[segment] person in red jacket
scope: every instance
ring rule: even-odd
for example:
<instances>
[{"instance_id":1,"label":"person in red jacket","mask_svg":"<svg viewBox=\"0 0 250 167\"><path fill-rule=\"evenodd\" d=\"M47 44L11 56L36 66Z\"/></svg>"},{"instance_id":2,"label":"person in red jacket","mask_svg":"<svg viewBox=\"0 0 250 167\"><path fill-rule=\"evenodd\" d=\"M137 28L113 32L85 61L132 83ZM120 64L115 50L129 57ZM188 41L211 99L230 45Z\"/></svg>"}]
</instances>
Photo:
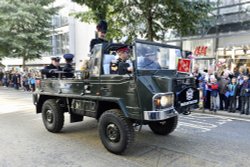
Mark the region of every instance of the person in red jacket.
<instances>
[{"instance_id":1,"label":"person in red jacket","mask_svg":"<svg viewBox=\"0 0 250 167\"><path fill-rule=\"evenodd\" d=\"M210 81L212 82L208 83L208 86L211 91L211 95L210 93L211 97L211 105L210 110L216 112L217 110L217 104L218 88L218 84L216 78L211 78Z\"/></svg>"}]
</instances>

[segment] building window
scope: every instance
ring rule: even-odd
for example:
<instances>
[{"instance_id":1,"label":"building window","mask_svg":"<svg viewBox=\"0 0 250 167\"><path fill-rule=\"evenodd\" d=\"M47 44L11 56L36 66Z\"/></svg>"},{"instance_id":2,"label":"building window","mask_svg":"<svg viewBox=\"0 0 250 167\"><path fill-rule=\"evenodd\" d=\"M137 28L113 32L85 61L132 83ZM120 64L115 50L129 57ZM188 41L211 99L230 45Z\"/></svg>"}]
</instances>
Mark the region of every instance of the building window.
<instances>
[{"instance_id":1,"label":"building window","mask_svg":"<svg viewBox=\"0 0 250 167\"><path fill-rule=\"evenodd\" d=\"M59 28L65 26L66 26L70 23L68 23L68 18L63 16L56 15L52 17L52 24L53 28Z\"/></svg>"},{"instance_id":2,"label":"building window","mask_svg":"<svg viewBox=\"0 0 250 167\"><path fill-rule=\"evenodd\" d=\"M232 5L236 4L240 2L240 0L222 0L224 1L219 1L219 6L225 6Z\"/></svg>"},{"instance_id":3,"label":"building window","mask_svg":"<svg viewBox=\"0 0 250 167\"><path fill-rule=\"evenodd\" d=\"M59 55L67 53L69 53L69 33L65 33L63 34L59 34L51 37L52 51L52 55ZM53 40L54 38L54 42Z\"/></svg>"}]
</instances>

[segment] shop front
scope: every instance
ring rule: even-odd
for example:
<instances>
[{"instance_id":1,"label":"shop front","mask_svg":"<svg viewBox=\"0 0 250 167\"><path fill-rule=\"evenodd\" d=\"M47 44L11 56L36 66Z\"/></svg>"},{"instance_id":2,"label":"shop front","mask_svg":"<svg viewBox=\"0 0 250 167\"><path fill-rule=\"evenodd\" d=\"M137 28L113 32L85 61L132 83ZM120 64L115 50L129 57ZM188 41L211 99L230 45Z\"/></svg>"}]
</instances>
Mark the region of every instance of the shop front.
<instances>
[{"instance_id":1,"label":"shop front","mask_svg":"<svg viewBox=\"0 0 250 167\"><path fill-rule=\"evenodd\" d=\"M200 39L198 40L193 40L183 41L183 50L190 51L192 52L192 58L191 56L192 62L192 68L194 71L194 68L199 68L199 71L214 69L214 65L215 61L216 58L214 52L215 44L214 39Z\"/></svg>"},{"instance_id":2,"label":"shop front","mask_svg":"<svg viewBox=\"0 0 250 167\"><path fill-rule=\"evenodd\" d=\"M223 66L227 68L231 71L235 71L240 68L243 67L248 71L250 70L250 34L246 34L242 35L236 35L228 37L223 37L219 39L219 45L218 43L217 53L218 59L217 63L219 67Z\"/></svg>"}]
</instances>

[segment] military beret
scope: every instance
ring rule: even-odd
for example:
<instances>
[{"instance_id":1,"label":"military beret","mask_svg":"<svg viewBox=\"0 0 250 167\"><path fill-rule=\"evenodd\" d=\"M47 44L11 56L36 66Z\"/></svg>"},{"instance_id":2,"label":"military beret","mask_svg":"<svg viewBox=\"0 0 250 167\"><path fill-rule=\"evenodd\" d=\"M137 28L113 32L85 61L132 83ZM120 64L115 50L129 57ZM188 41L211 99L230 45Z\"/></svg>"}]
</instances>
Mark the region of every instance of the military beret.
<instances>
[{"instance_id":1,"label":"military beret","mask_svg":"<svg viewBox=\"0 0 250 167\"><path fill-rule=\"evenodd\" d=\"M64 57L66 59L73 59L74 57L74 55L72 54L64 54L63 58Z\"/></svg>"},{"instance_id":2,"label":"military beret","mask_svg":"<svg viewBox=\"0 0 250 167\"><path fill-rule=\"evenodd\" d=\"M60 61L61 58L59 57L51 57L51 60Z\"/></svg>"},{"instance_id":3,"label":"military beret","mask_svg":"<svg viewBox=\"0 0 250 167\"><path fill-rule=\"evenodd\" d=\"M126 46L125 46L123 47L122 47L118 49L117 48L117 52L128 52L129 50L130 49Z\"/></svg>"}]
</instances>

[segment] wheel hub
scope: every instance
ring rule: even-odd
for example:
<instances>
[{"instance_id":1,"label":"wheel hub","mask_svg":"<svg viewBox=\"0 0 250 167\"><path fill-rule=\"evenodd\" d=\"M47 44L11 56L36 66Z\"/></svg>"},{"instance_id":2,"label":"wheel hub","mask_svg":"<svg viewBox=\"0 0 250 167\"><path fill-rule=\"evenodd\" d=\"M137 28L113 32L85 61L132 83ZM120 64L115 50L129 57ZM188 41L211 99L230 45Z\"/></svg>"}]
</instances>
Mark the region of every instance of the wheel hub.
<instances>
[{"instance_id":1,"label":"wheel hub","mask_svg":"<svg viewBox=\"0 0 250 167\"><path fill-rule=\"evenodd\" d=\"M109 124L106 128L106 132L107 136L108 137L110 141L114 142L118 142L120 139L120 133L118 128L115 124L111 123L113 124Z\"/></svg>"},{"instance_id":2,"label":"wheel hub","mask_svg":"<svg viewBox=\"0 0 250 167\"><path fill-rule=\"evenodd\" d=\"M52 110L47 110L46 113L46 118L47 122L52 123L53 121L53 117Z\"/></svg>"}]
</instances>

